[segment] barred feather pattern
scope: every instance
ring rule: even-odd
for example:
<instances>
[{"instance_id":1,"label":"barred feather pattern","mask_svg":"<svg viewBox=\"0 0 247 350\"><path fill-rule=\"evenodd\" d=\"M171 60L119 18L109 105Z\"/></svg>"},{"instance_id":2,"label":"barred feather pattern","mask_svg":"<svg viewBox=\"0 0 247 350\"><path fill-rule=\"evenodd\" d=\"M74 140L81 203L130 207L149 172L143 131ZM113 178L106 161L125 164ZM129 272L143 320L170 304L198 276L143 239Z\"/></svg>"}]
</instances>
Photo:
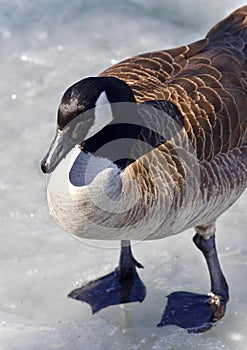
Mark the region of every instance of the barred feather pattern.
<instances>
[{"instance_id":1,"label":"barred feather pattern","mask_svg":"<svg viewBox=\"0 0 247 350\"><path fill-rule=\"evenodd\" d=\"M205 224L212 222L236 200L246 187L247 181L247 96L247 5L236 11L213 27L204 39L191 44L173 49L147 53L128 59L104 71L100 76L115 76L122 79L130 85L138 102L144 102L148 100L164 100L174 103L184 119L185 130L195 150L200 166L200 190L190 196L197 204L197 208L187 208L194 214L187 226ZM171 216L176 217L181 211L181 203L186 201L182 179L186 171L177 156L177 160L169 149L166 152L165 163L172 163L176 176L180 178L180 186L174 195L175 201L173 208L176 212ZM136 177L139 173L142 165L136 162L132 165ZM150 157L149 162L153 162Z\"/></svg>"},{"instance_id":2,"label":"barred feather pattern","mask_svg":"<svg viewBox=\"0 0 247 350\"><path fill-rule=\"evenodd\" d=\"M204 39L194 43L174 49L147 53L128 59L104 71L100 76L115 76L125 81L132 89L138 102L142 102L150 100L164 100L169 101L176 105L184 119L187 133L197 151L198 160L210 160L215 156L241 146L246 140L246 101L247 79L247 65L246 61L247 49L246 45L247 35L247 6L244 6L212 28Z\"/></svg>"}]
</instances>

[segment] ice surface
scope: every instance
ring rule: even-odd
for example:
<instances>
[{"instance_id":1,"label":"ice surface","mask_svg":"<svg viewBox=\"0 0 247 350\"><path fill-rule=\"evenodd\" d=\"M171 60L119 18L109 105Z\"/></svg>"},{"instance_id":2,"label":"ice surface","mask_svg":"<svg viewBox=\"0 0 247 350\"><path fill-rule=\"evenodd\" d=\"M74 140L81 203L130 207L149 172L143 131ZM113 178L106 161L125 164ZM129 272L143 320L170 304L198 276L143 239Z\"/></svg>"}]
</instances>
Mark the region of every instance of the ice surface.
<instances>
[{"instance_id":1,"label":"ice surface","mask_svg":"<svg viewBox=\"0 0 247 350\"><path fill-rule=\"evenodd\" d=\"M112 307L92 316L88 306L66 298L68 292L82 283L112 270L118 260L118 250L95 246L94 242L81 243L73 239L56 225L49 215L46 202L46 179L40 170L39 164L53 136L56 110L62 92L73 82L85 76L95 75L108 66L128 56L145 51L166 48L199 39L208 31L211 25L239 6L244 5L246 1L214 0L181 0L177 1L159 0L92 1L40 0L34 1L0 0L0 37L1 47L0 58L1 76L0 93L1 115L0 142L1 193L0 212L1 220L0 273L0 349L11 350L83 349L88 350L131 349L184 349L246 349L247 337L247 277L246 215L247 193L243 195L239 200L218 222L218 244L221 262L231 288L231 298L225 318L214 328L205 334L193 335L174 327L156 328L165 306L165 295L180 289L206 293L209 287L208 274L204 261L191 242L192 230L162 241L136 244L133 249L136 256L146 267L140 273L149 293L143 304L134 304L123 307Z\"/></svg>"}]
</instances>

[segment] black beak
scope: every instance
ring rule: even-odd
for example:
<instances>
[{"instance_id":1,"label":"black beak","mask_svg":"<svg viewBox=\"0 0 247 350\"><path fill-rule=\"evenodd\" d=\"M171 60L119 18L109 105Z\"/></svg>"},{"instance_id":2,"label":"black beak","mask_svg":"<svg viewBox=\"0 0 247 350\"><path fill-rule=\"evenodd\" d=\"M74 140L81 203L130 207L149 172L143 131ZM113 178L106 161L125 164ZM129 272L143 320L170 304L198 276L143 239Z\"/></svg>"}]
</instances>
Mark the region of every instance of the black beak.
<instances>
[{"instance_id":1,"label":"black beak","mask_svg":"<svg viewBox=\"0 0 247 350\"><path fill-rule=\"evenodd\" d=\"M76 143L69 137L67 132L58 130L48 152L44 158L41 163L41 170L45 173L50 173L55 170L55 169L62 159L66 157L70 150L74 147Z\"/></svg>"}]
</instances>

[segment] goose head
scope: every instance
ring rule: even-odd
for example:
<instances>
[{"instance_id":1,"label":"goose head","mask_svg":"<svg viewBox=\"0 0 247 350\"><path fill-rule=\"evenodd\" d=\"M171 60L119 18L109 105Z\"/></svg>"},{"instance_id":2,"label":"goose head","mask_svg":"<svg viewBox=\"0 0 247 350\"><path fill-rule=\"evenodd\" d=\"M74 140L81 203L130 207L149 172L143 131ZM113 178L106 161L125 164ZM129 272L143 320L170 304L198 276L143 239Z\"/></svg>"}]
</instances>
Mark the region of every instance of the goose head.
<instances>
[{"instance_id":1,"label":"goose head","mask_svg":"<svg viewBox=\"0 0 247 350\"><path fill-rule=\"evenodd\" d=\"M119 105L119 102L132 102L134 106L135 98L131 89L126 83L119 79L114 77L90 77L79 81L67 89L62 98L58 109L57 118L57 125L55 138L52 142L48 152L41 163L41 168L44 173L51 173L57 166L60 162L71 150L76 145L81 145L87 140L91 139L114 120L116 123L116 118L121 118L121 116L114 106Z\"/></svg>"}]
</instances>

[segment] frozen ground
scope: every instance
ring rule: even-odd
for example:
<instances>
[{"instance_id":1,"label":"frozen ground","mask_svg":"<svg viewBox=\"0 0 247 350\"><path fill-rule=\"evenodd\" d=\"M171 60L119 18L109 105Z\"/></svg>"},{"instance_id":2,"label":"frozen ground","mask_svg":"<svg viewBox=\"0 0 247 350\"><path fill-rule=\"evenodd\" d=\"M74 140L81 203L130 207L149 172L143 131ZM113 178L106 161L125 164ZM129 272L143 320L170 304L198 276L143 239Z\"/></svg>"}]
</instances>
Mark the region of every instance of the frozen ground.
<instances>
[{"instance_id":1,"label":"frozen ground","mask_svg":"<svg viewBox=\"0 0 247 350\"><path fill-rule=\"evenodd\" d=\"M207 292L209 287L208 274L200 253L191 242L192 230L162 241L136 244L134 248L135 256L146 266L141 275L149 293L143 304L134 304L124 307L111 307L92 317L88 306L68 299L65 294L81 283L110 271L117 264L118 250L95 247L93 242L81 243L73 239L56 225L49 215L46 202L46 179L39 169L40 161L46 151L54 131L56 109L61 95L67 86L82 77L95 74L119 60L137 53L174 46L201 38L215 22L245 2L234 0L180 0L176 1L160 0L91 1L41 0L34 1L0 0L0 30L1 50L0 55L1 83L0 87L1 121L0 136L1 172L0 185L1 191L0 214L1 220L0 273L0 350L41 350L58 349L75 350L144 349L149 350L176 349L222 349L241 350L246 349L247 337L247 278L246 213L247 193L218 221L218 244L221 261L231 289L231 298L225 318L214 328L206 333L193 335L175 327L156 328L165 306L165 296L173 291L180 290Z\"/></svg>"}]
</instances>

